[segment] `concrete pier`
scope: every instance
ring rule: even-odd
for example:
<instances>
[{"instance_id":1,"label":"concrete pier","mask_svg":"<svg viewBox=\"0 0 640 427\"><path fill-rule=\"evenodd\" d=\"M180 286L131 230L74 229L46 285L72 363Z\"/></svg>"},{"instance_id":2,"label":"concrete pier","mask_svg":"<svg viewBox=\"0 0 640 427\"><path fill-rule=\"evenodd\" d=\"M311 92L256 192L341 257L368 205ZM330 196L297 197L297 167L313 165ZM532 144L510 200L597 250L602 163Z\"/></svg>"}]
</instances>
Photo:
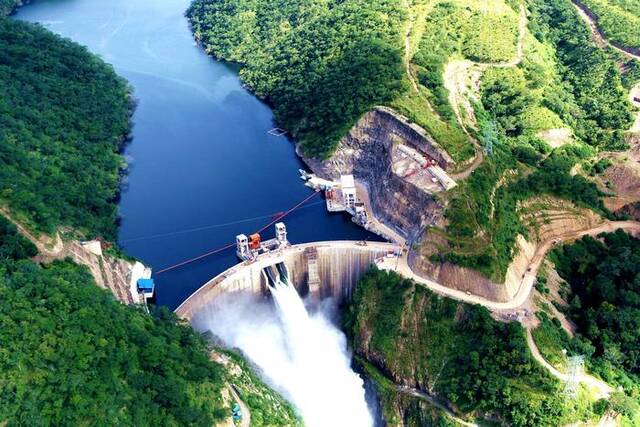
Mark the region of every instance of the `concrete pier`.
<instances>
[{"instance_id":1,"label":"concrete pier","mask_svg":"<svg viewBox=\"0 0 640 427\"><path fill-rule=\"evenodd\" d=\"M341 241L328 241L299 244L261 255L254 261L241 263L223 272L206 283L179 306L175 311L178 316L190 321L200 310L220 295L232 292L267 293L267 285L261 269L284 261L290 276L290 281L303 296L309 295L319 298L334 297L338 302L351 296L356 283L376 260L390 252L399 251L401 246L392 243L376 242Z\"/></svg>"}]
</instances>

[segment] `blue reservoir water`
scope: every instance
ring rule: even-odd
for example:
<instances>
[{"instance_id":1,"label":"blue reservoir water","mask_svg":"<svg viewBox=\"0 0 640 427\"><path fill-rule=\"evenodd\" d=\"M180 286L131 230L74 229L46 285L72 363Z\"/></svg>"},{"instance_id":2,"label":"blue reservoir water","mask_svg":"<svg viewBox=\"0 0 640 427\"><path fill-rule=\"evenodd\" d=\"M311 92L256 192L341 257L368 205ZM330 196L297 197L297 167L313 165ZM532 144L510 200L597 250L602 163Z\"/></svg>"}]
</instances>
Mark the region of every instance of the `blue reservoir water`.
<instances>
[{"instance_id":1,"label":"blue reservoir water","mask_svg":"<svg viewBox=\"0 0 640 427\"><path fill-rule=\"evenodd\" d=\"M293 144L285 138L272 136L266 132L275 126L271 110L242 87L234 69L207 56L193 41L184 13L190 0L37 0L16 12L15 18L40 23L53 31L82 44L111 64L132 84L138 105L134 115L133 140L125 152L131 169L124 183L120 207L121 222L119 242L126 251L158 270L232 242L239 233L249 234L269 222L274 214L285 211L311 193L298 178L298 169L303 166L294 153ZM356 226L345 215L327 214L321 197L314 197L307 206L285 218L292 243L338 239L377 239L373 235ZM174 308L208 279L237 262L232 249L181 268L156 276L158 303ZM274 232L270 228L265 237L271 237Z\"/></svg>"}]
</instances>

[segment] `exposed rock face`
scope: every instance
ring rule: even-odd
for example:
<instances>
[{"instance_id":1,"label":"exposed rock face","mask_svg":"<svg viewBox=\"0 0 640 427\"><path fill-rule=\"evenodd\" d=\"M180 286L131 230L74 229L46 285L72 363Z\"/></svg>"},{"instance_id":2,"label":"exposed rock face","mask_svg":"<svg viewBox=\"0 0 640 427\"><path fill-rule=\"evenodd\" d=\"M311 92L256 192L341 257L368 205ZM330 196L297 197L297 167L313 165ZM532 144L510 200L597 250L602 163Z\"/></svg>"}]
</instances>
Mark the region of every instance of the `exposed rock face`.
<instances>
[{"instance_id":1,"label":"exposed rock face","mask_svg":"<svg viewBox=\"0 0 640 427\"><path fill-rule=\"evenodd\" d=\"M622 208L615 212L616 214L621 215L627 215L632 219L637 220L635 221L640 221L640 202L634 202L636 203L631 203L622 207Z\"/></svg>"},{"instance_id":2,"label":"exposed rock face","mask_svg":"<svg viewBox=\"0 0 640 427\"><path fill-rule=\"evenodd\" d=\"M477 271L447 262L439 263L432 263L423 255L414 252L410 254L409 262L413 271L421 276L435 281L450 288L472 293L490 300L501 302L508 301L512 296L504 284L496 284Z\"/></svg>"},{"instance_id":3,"label":"exposed rock face","mask_svg":"<svg viewBox=\"0 0 640 427\"><path fill-rule=\"evenodd\" d=\"M360 120L342 140L333 156L324 161L302 157L308 166L319 176L329 179L336 179L343 174L353 174L357 180L364 183L369 189L372 207L378 219L402 232L412 242L427 225L436 222L442 215L442 208L432 195L421 190L414 185L393 174L391 166L391 152L393 143L403 143L436 160L444 170L453 166L453 159L419 126L409 123L407 119L387 108L378 107L363 116Z\"/></svg>"}]
</instances>

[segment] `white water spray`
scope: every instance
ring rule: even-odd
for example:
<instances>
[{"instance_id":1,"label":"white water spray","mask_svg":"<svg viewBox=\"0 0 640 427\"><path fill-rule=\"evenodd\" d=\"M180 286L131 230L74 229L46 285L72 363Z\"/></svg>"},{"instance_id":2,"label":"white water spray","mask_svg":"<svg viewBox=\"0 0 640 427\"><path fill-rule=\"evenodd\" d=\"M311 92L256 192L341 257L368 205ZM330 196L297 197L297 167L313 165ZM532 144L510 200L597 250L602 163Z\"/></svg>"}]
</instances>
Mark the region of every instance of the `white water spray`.
<instances>
[{"instance_id":1,"label":"white water spray","mask_svg":"<svg viewBox=\"0 0 640 427\"><path fill-rule=\"evenodd\" d=\"M369 427L373 425L373 420L366 402L363 381L351 368L351 355L347 352L345 335L332 324L325 313L321 312L310 315L293 286L279 283L271 289L275 306L257 300L251 296L232 296L218 300L216 304L200 316L197 323L213 332L229 345L240 349L263 370L266 380L287 397L298 410L307 426L314 427L340 426Z\"/></svg>"}]
</instances>

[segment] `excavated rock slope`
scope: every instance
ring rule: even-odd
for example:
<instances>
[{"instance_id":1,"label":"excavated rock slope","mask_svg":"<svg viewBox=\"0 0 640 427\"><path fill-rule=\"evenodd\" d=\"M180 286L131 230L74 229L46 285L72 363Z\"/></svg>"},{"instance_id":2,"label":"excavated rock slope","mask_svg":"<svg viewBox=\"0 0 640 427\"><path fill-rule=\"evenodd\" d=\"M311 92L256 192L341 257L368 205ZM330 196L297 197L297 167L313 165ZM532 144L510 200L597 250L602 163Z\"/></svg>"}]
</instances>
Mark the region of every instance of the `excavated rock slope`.
<instances>
[{"instance_id":1,"label":"excavated rock slope","mask_svg":"<svg viewBox=\"0 0 640 427\"><path fill-rule=\"evenodd\" d=\"M433 158L445 169L452 167L454 163L450 156L420 127L411 123L404 117L385 107L378 107L364 115L342 140L333 156L326 160L302 158L315 174L328 179L336 179L343 174L353 174L357 180L365 183L370 190L371 203L377 218L392 227L401 229L411 242L415 240L424 227L439 220L442 215L442 208L432 195L425 192L409 182L393 174L391 166L391 146L396 143L403 143Z\"/></svg>"}]
</instances>

